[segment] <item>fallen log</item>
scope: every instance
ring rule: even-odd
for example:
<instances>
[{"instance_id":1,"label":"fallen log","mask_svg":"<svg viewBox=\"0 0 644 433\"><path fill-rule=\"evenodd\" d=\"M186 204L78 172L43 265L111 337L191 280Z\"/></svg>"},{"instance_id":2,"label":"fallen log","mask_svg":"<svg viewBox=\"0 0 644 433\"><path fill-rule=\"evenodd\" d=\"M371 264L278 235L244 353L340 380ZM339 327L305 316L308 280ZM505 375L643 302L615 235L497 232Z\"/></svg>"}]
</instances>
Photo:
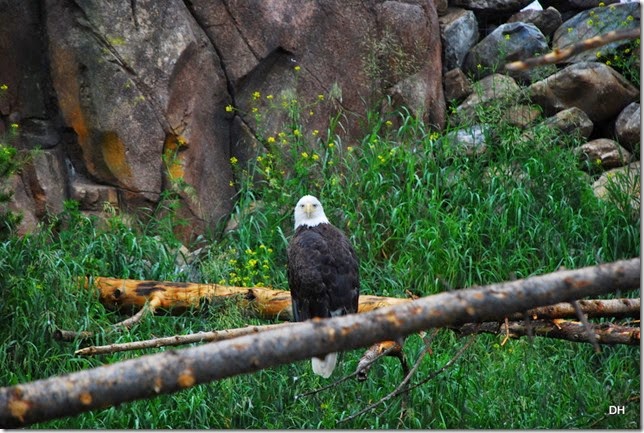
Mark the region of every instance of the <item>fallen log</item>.
<instances>
[{"instance_id":1,"label":"fallen log","mask_svg":"<svg viewBox=\"0 0 644 433\"><path fill-rule=\"evenodd\" d=\"M298 323L290 327L179 350L172 350L65 375L13 386L0 388L0 428L18 427L136 400L179 391L203 383L340 351L350 350L387 340L395 340L425 329L459 325L470 322L500 320L511 314L542 306L639 287L641 267L639 258L575 270L568 270L510 282L443 293L364 313Z\"/></svg>"},{"instance_id":2,"label":"fallen log","mask_svg":"<svg viewBox=\"0 0 644 433\"><path fill-rule=\"evenodd\" d=\"M204 304L230 299L236 299L241 308L251 310L258 316L265 319L292 320L291 299L289 291L263 287L249 287L227 286L216 284L207 284L143 280L121 279L102 277L98 277L93 280L93 284L86 282L86 288L97 287L99 294L99 299L102 304L111 309L136 309L143 308L146 304L153 303L156 309L160 309L178 312L193 308L198 308ZM385 306L389 306L409 302L409 299L366 295L360 295L359 313L367 312Z\"/></svg>"},{"instance_id":3,"label":"fallen log","mask_svg":"<svg viewBox=\"0 0 644 433\"><path fill-rule=\"evenodd\" d=\"M192 308L198 308L204 304L220 302L225 299L236 299L240 308L254 312L262 319L292 321L291 300L289 291L263 287L249 287L227 286L215 284L187 283L96 277L92 284L86 283L87 288L96 287L99 293L99 301L108 308L117 309L139 309L151 304L157 309L179 312ZM583 312L589 317L640 317L640 299L613 299L611 300L580 300L579 304ZM525 312L534 319L573 318L578 317L574 308L568 302L531 309ZM358 313L364 313L386 306L391 306L413 301L413 299L376 296L362 294L359 299ZM523 313L517 313L508 318L515 320L523 319Z\"/></svg>"},{"instance_id":4,"label":"fallen log","mask_svg":"<svg viewBox=\"0 0 644 433\"><path fill-rule=\"evenodd\" d=\"M462 336L481 333L502 334L506 335L510 338L519 338L528 335L530 331L534 336L540 336L577 342L592 343L585 326L581 322L560 320L550 321L538 320L527 323L522 321L508 322L507 327L501 322L487 322L475 324L471 323L452 329ZM589 324L597 343L607 345L621 344L638 346L640 342L640 328L623 326L605 322L598 324Z\"/></svg>"}]
</instances>

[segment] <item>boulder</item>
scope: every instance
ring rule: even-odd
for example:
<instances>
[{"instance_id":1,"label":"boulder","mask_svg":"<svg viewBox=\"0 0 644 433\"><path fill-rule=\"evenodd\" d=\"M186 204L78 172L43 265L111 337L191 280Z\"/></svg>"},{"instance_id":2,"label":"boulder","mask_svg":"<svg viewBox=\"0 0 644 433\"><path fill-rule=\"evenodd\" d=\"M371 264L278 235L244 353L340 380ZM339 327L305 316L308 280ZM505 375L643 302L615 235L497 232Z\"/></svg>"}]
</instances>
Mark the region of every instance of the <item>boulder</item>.
<instances>
[{"instance_id":1,"label":"boulder","mask_svg":"<svg viewBox=\"0 0 644 433\"><path fill-rule=\"evenodd\" d=\"M471 48L477 43L479 38L478 25L476 17L472 11L459 8L449 8L446 14L439 18L441 33L441 39L443 46L443 71L448 71L457 68L461 68L466 55Z\"/></svg>"},{"instance_id":2,"label":"boulder","mask_svg":"<svg viewBox=\"0 0 644 433\"><path fill-rule=\"evenodd\" d=\"M463 71L480 78L502 70L505 63L534 56L536 54L544 53L549 50L546 38L535 25L521 22L515 22L501 25L475 45L468 53L463 64ZM531 77L542 72L535 69L524 71L510 71L510 76L525 83L531 81Z\"/></svg>"},{"instance_id":3,"label":"boulder","mask_svg":"<svg viewBox=\"0 0 644 433\"><path fill-rule=\"evenodd\" d=\"M444 93L446 102L461 102L472 93L472 87L468 79L460 68L456 68L447 72L444 76L443 83L444 81Z\"/></svg>"},{"instance_id":4,"label":"boulder","mask_svg":"<svg viewBox=\"0 0 644 433\"><path fill-rule=\"evenodd\" d=\"M607 65L597 62L581 62L569 66L545 79L531 85L528 89L533 101L541 106L547 115L551 115L566 108L576 107L584 111L593 122L607 120L617 116L629 103L639 100L639 90L629 83L623 76Z\"/></svg>"},{"instance_id":5,"label":"boulder","mask_svg":"<svg viewBox=\"0 0 644 433\"><path fill-rule=\"evenodd\" d=\"M477 107L483 106L493 103L511 99L519 92L520 88L514 79L508 76L499 74L493 74L478 81L472 85L474 91L466 98L464 102L457 107L454 120L457 121L478 121L476 111Z\"/></svg>"},{"instance_id":6,"label":"boulder","mask_svg":"<svg viewBox=\"0 0 644 433\"><path fill-rule=\"evenodd\" d=\"M508 19L507 23L516 22L533 23L541 32L545 36L550 36L562 25L562 18L560 12L556 9L552 7L549 7L544 10L539 10L531 9L523 10L513 15Z\"/></svg>"},{"instance_id":7,"label":"boulder","mask_svg":"<svg viewBox=\"0 0 644 433\"><path fill-rule=\"evenodd\" d=\"M555 115L544 120L544 124L550 127L555 128L566 135L570 135L575 134L584 139L588 139L593 132L594 124L583 110L575 107L574 107L560 111Z\"/></svg>"},{"instance_id":8,"label":"boulder","mask_svg":"<svg viewBox=\"0 0 644 433\"><path fill-rule=\"evenodd\" d=\"M629 164L623 167L616 168L605 172L593 183L592 187L594 195L600 199L614 203L619 208L624 211L630 210L634 216L639 215L640 211L641 196L640 189L641 175L640 160Z\"/></svg>"},{"instance_id":9,"label":"boulder","mask_svg":"<svg viewBox=\"0 0 644 433\"><path fill-rule=\"evenodd\" d=\"M590 141L575 149L575 152L582 163L591 168L596 169L594 168L610 169L626 165L631 159L631 154L614 140L601 138Z\"/></svg>"},{"instance_id":10,"label":"boulder","mask_svg":"<svg viewBox=\"0 0 644 433\"><path fill-rule=\"evenodd\" d=\"M618 116L615 123L615 132L619 143L631 150L635 150L639 146L641 139L641 116L640 103L634 102L624 108L624 109Z\"/></svg>"},{"instance_id":11,"label":"boulder","mask_svg":"<svg viewBox=\"0 0 644 433\"><path fill-rule=\"evenodd\" d=\"M554 33L552 43L554 48L563 48L586 39L592 38L616 30L639 29L641 16L639 2L625 3L595 7L581 12L564 22ZM600 57L612 58L622 46L628 44L630 40L621 40L593 49L582 52L567 59L566 63L575 63L585 61L593 61Z\"/></svg>"},{"instance_id":12,"label":"boulder","mask_svg":"<svg viewBox=\"0 0 644 433\"><path fill-rule=\"evenodd\" d=\"M467 156L479 156L485 153L488 147L488 141L486 137L489 133L489 126L477 124L466 128L463 128L447 133L444 138L445 142L459 154Z\"/></svg>"}]
</instances>

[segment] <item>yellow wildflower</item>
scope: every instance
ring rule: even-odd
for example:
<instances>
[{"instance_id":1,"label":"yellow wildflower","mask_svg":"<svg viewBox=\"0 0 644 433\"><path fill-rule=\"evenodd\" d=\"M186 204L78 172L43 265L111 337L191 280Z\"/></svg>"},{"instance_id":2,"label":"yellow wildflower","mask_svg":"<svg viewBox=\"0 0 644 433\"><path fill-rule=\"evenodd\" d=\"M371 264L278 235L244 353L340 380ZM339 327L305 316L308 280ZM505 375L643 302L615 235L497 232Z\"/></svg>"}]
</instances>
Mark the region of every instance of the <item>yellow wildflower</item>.
<instances>
[{"instance_id":1,"label":"yellow wildflower","mask_svg":"<svg viewBox=\"0 0 644 433\"><path fill-rule=\"evenodd\" d=\"M258 91L254 91L252 95L252 99L256 100L260 98L261 97L261 93Z\"/></svg>"},{"instance_id":2,"label":"yellow wildflower","mask_svg":"<svg viewBox=\"0 0 644 433\"><path fill-rule=\"evenodd\" d=\"M0 84L0 90L5 91L9 88L8 87L6 84L2 84L1 86Z\"/></svg>"},{"instance_id":3,"label":"yellow wildflower","mask_svg":"<svg viewBox=\"0 0 644 433\"><path fill-rule=\"evenodd\" d=\"M330 142L329 144L328 142L328 146L329 148L333 148L335 147L335 143L334 142Z\"/></svg>"},{"instance_id":4,"label":"yellow wildflower","mask_svg":"<svg viewBox=\"0 0 644 433\"><path fill-rule=\"evenodd\" d=\"M267 138L267 142L269 143L273 143L275 142L275 138L271 136Z\"/></svg>"},{"instance_id":5,"label":"yellow wildflower","mask_svg":"<svg viewBox=\"0 0 644 433\"><path fill-rule=\"evenodd\" d=\"M19 124L17 123L11 123L10 127L13 129L15 129L19 128Z\"/></svg>"},{"instance_id":6,"label":"yellow wildflower","mask_svg":"<svg viewBox=\"0 0 644 433\"><path fill-rule=\"evenodd\" d=\"M319 156L318 155L314 153L312 156L312 158L314 161L318 161L319 160Z\"/></svg>"},{"instance_id":7,"label":"yellow wildflower","mask_svg":"<svg viewBox=\"0 0 644 433\"><path fill-rule=\"evenodd\" d=\"M299 137L301 135L301 131L300 133L299 129L295 129L294 131L293 129L293 134L295 137Z\"/></svg>"},{"instance_id":8,"label":"yellow wildflower","mask_svg":"<svg viewBox=\"0 0 644 433\"><path fill-rule=\"evenodd\" d=\"M266 96L266 99L271 100L275 97L271 94L270 94Z\"/></svg>"},{"instance_id":9,"label":"yellow wildflower","mask_svg":"<svg viewBox=\"0 0 644 433\"><path fill-rule=\"evenodd\" d=\"M319 134L319 130L315 129L317 130L313 130L312 133L313 136L317 136Z\"/></svg>"},{"instance_id":10,"label":"yellow wildflower","mask_svg":"<svg viewBox=\"0 0 644 433\"><path fill-rule=\"evenodd\" d=\"M234 156L230 158L230 162L232 165L236 165L238 163L238 159Z\"/></svg>"},{"instance_id":11,"label":"yellow wildflower","mask_svg":"<svg viewBox=\"0 0 644 433\"><path fill-rule=\"evenodd\" d=\"M385 124L387 127L391 127L393 124L393 122L389 120L388 119L385 123Z\"/></svg>"},{"instance_id":12,"label":"yellow wildflower","mask_svg":"<svg viewBox=\"0 0 644 433\"><path fill-rule=\"evenodd\" d=\"M230 104L226 106L225 109L226 112L232 112L234 111L234 107Z\"/></svg>"},{"instance_id":13,"label":"yellow wildflower","mask_svg":"<svg viewBox=\"0 0 644 433\"><path fill-rule=\"evenodd\" d=\"M307 159L309 156L307 152L302 152L301 155L303 159Z\"/></svg>"},{"instance_id":14,"label":"yellow wildflower","mask_svg":"<svg viewBox=\"0 0 644 433\"><path fill-rule=\"evenodd\" d=\"M319 94L317 97L319 101L323 101L324 100L324 96L323 94Z\"/></svg>"},{"instance_id":15,"label":"yellow wildflower","mask_svg":"<svg viewBox=\"0 0 644 433\"><path fill-rule=\"evenodd\" d=\"M296 72L300 71L301 67L299 66L295 66L294 69Z\"/></svg>"}]
</instances>

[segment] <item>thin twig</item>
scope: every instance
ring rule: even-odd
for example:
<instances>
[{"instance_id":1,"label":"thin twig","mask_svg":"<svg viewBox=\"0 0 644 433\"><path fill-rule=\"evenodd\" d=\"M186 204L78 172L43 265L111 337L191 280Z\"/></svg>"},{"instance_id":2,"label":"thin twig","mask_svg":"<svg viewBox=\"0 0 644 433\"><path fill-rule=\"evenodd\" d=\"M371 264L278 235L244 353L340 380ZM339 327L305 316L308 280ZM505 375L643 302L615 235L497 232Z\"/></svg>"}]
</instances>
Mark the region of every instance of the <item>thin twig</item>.
<instances>
[{"instance_id":1,"label":"thin twig","mask_svg":"<svg viewBox=\"0 0 644 433\"><path fill-rule=\"evenodd\" d=\"M402 382L390 393L382 398L378 401L370 405L358 412L346 418L339 420L339 422L345 422L353 419L373 409L388 400L399 394L401 389L405 387L413 375L417 370L420 365L429 346L425 346L423 350L420 354L414 365L404 378Z\"/></svg>"},{"instance_id":2,"label":"thin twig","mask_svg":"<svg viewBox=\"0 0 644 433\"><path fill-rule=\"evenodd\" d=\"M571 301L571 304L574 308L577 314L577 315L584 327L588 336L588 339L593 346L596 353L601 353L601 349L594 332L586 316L583 312L577 300L573 300L575 301Z\"/></svg>"},{"instance_id":3,"label":"thin twig","mask_svg":"<svg viewBox=\"0 0 644 433\"><path fill-rule=\"evenodd\" d=\"M360 371L357 368L354 372L337 380L330 384L326 385L322 387L311 390L304 393L295 395L294 400L310 395L315 394L330 388L333 388L343 382L353 377L358 375ZM391 347L384 351L376 357L364 365L367 366L374 363L379 359L386 356L395 349L395 346L391 346Z\"/></svg>"},{"instance_id":4,"label":"thin twig","mask_svg":"<svg viewBox=\"0 0 644 433\"><path fill-rule=\"evenodd\" d=\"M145 315L152 314L156 311L156 307L159 303L158 299L152 298L149 302L144 305L136 314L120 322L111 325L107 332L120 332L131 328L142 320ZM92 331L74 331L58 329L53 332L53 338L59 341L66 341L68 342L73 341L78 338L83 339L92 339L96 334Z\"/></svg>"}]
</instances>

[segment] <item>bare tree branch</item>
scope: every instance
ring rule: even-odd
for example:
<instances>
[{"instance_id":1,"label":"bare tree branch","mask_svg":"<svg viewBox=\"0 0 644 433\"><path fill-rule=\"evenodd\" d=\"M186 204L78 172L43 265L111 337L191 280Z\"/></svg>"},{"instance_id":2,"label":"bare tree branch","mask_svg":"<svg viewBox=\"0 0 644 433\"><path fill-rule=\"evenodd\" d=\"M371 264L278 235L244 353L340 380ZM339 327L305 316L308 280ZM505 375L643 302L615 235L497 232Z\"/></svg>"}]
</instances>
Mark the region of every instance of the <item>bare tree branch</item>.
<instances>
[{"instance_id":1,"label":"bare tree branch","mask_svg":"<svg viewBox=\"0 0 644 433\"><path fill-rule=\"evenodd\" d=\"M203 332L192 334L164 337L125 343L114 344L99 346L91 346L80 349L75 352L75 355L84 356L88 356L134 350L164 347L165 346L175 346L194 343L220 341L260 332L295 325L291 321L287 323L257 326L248 326L241 328L217 331Z\"/></svg>"},{"instance_id":2,"label":"bare tree branch","mask_svg":"<svg viewBox=\"0 0 644 433\"><path fill-rule=\"evenodd\" d=\"M381 341L397 339L421 330L476 321L499 320L510 314L545 305L639 287L641 266L638 258L574 270L567 270L510 282L447 292L361 314L355 314L327 319L316 319L279 329L179 350L171 350L65 375L18 385L0 388L0 427L7 428L22 426L167 393L172 393L203 383L323 355L330 352L351 350Z\"/></svg>"},{"instance_id":3,"label":"bare tree branch","mask_svg":"<svg viewBox=\"0 0 644 433\"><path fill-rule=\"evenodd\" d=\"M605 34L596 36L571 45L565 48L558 48L551 52L542 56L529 59L512 62L505 65L506 69L512 71L521 71L543 65L559 63L579 53L599 47L616 41L628 39L637 39L640 35L640 28L634 28L634 29L611 31Z\"/></svg>"},{"instance_id":4,"label":"bare tree branch","mask_svg":"<svg viewBox=\"0 0 644 433\"><path fill-rule=\"evenodd\" d=\"M578 342L591 343L589 336L588 329L580 322L561 320L539 320L529 324L534 335ZM640 345L640 328L621 326L606 322L599 324L589 324L591 332L597 343L608 345L618 344L631 345ZM522 321L517 322L509 322L507 329L500 322L469 323L457 328L451 328L462 336L479 333L504 334L511 338L517 338L528 335L528 325Z\"/></svg>"}]
</instances>

